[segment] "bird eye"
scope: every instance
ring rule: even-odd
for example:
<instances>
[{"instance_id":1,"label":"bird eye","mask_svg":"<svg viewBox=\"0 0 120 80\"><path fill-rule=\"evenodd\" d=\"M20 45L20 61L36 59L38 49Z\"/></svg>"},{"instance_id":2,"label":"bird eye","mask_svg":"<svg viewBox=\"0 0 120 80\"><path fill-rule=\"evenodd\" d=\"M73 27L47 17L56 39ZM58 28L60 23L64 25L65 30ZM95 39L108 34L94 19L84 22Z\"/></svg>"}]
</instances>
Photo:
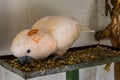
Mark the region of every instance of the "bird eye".
<instances>
[{"instance_id":1,"label":"bird eye","mask_svg":"<svg viewBox=\"0 0 120 80\"><path fill-rule=\"evenodd\" d=\"M29 49L28 48L27 53L30 53L32 51Z\"/></svg>"}]
</instances>

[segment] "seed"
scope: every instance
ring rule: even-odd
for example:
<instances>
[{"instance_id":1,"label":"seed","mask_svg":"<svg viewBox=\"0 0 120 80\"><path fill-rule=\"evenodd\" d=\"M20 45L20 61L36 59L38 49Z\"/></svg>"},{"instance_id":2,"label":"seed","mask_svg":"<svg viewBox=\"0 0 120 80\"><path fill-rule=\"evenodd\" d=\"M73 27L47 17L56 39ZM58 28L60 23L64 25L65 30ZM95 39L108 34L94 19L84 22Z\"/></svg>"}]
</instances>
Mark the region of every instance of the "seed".
<instances>
[{"instance_id":1,"label":"seed","mask_svg":"<svg viewBox=\"0 0 120 80\"><path fill-rule=\"evenodd\" d=\"M120 52L118 51L117 51L110 49L106 48L108 47L97 46L95 47L93 47L81 50L77 50L68 52L65 54L72 54L67 58L66 58L63 60L46 59L40 60L30 60L32 61L28 64L23 65L25 66L20 65L18 61L16 60L18 59L5 60L6 62L10 64L10 65L23 71L29 72L30 71L34 71L48 69L55 67L61 66L63 65L67 66L65 65L77 64L81 62L83 62L95 60L108 57L116 56L120 55Z\"/></svg>"}]
</instances>

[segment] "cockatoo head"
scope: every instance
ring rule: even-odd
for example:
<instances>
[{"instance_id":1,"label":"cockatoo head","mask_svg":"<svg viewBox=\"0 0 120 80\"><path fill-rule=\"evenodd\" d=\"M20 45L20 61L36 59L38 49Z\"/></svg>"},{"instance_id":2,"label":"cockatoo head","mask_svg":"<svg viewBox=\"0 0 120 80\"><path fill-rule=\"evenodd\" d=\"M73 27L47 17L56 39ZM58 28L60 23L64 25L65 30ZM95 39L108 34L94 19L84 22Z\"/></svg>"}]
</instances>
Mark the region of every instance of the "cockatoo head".
<instances>
[{"instance_id":1,"label":"cockatoo head","mask_svg":"<svg viewBox=\"0 0 120 80\"><path fill-rule=\"evenodd\" d=\"M44 33L37 29L31 29L33 30L27 29L22 31L14 38L14 39L12 43L11 50L14 56L18 57L18 61L19 59L20 63L24 63L25 60L33 58L36 59L42 59L47 57L53 53L56 49L56 42L54 38L49 34L48 33Z\"/></svg>"}]
</instances>

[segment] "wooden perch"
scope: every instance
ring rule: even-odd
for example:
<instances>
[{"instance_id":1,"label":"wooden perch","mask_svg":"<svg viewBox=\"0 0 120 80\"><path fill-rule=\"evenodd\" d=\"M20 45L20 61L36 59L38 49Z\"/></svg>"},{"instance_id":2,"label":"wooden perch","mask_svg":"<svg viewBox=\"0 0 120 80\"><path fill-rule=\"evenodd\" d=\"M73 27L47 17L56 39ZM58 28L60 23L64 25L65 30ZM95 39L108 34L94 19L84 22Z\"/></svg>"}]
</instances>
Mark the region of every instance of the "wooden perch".
<instances>
[{"instance_id":1,"label":"wooden perch","mask_svg":"<svg viewBox=\"0 0 120 80\"><path fill-rule=\"evenodd\" d=\"M100 41L98 40L109 39L111 42L112 46L120 48L120 0L117 0L116 5L112 6L115 8L113 13L111 17L111 22L104 30L98 31L96 32L95 36L96 40ZM120 62L115 62L114 72L115 76L114 74L115 80L120 80ZM114 0L110 0L113 1L114 3Z\"/></svg>"}]
</instances>

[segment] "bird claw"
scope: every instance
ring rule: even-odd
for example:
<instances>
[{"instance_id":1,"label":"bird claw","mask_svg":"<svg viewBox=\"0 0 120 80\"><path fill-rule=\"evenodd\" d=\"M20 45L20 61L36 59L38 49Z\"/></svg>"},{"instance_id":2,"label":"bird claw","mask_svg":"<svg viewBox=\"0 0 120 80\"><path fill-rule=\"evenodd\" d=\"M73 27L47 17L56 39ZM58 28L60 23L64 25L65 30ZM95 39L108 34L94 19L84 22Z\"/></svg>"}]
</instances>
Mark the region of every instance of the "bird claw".
<instances>
[{"instance_id":1,"label":"bird claw","mask_svg":"<svg viewBox=\"0 0 120 80\"><path fill-rule=\"evenodd\" d=\"M52 59L58 60L62 60L66 58L66 57L61 56L59 55L56 56Z\"/></svg>"}]
</instances>

